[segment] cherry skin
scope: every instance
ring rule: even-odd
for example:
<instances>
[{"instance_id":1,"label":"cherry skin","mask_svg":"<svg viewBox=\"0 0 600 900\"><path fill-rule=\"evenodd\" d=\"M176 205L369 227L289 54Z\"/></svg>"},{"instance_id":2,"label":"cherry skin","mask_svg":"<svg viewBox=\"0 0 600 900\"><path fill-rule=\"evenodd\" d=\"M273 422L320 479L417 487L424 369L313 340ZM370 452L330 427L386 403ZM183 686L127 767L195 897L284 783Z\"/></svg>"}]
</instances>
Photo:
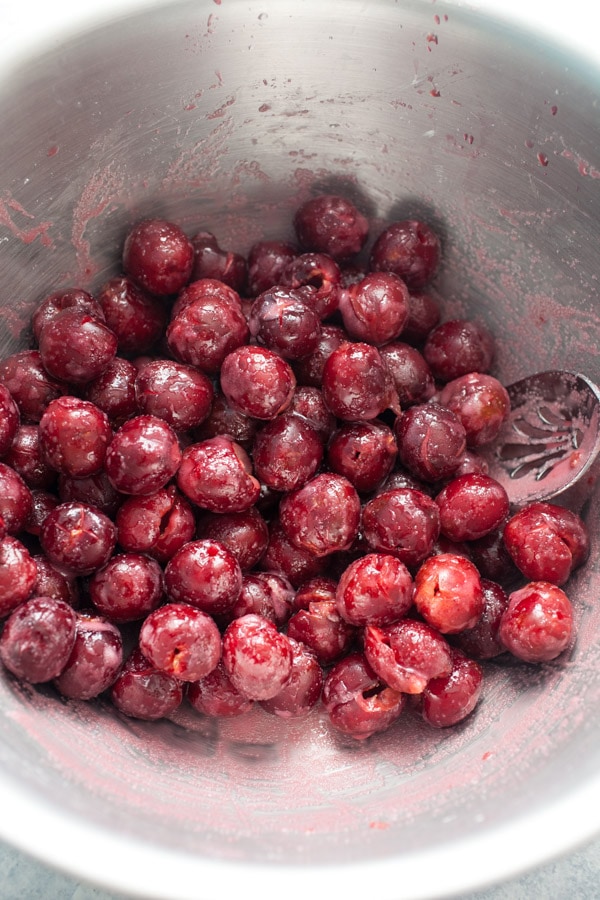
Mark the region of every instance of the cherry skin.
<instances>
[{"instance_id":1,"label":"cherry skin","mask_svg":"<svg viewBox=\"0 0 600 900\"><path fill-rule=\"evenodd\" d=\"M337 261L348 259L358 254L366 242L368 235L368 221L353 204L345 198L336 195L321 194L305 202L297 211L294 218L294 225L299 242L306 251L314 251L328 255Z\"/></svg>"},{"instance_id":2,"label":"cherry skin","mask_svg":"<svg viewBox=\"0 0 600 900\"><path fill-rule=\"evenodd\" d=\"M186 682L196 681L206 676L215 668L221 657L221 636L213 619L205 613L189 604L175 603L167 603L149 614L145 619L140 629L139 646L145 657L159 670Z\"/></svg>"},{"instance_id":3,"label":"cherry skin","mask_svg":"<svg viewBox=\"0 0 600 900\"><path fill-rule=\"evenodd\" d=\"M88 611L77 613L75 642L67 663L60 673L54 680L54 685L64 697L81 700L89 700L107 691L114 682L121 669L123 657L123 641L119 629L103 617Z\"/></svg>"},{"instance_id":4,"label":"cherry skin","mask_svg":"<svg viewBox=\"0 0 600 900\"><path fill-rule=\"evenodd\" d=\"M329 671L324 681L322 697L330 722L334 728L359 740L363 740L378 732L387 730L398 718L404 706L404 695L385 685L373 671L362 653L351 653L335 664Z\"/></svg>"},{"instance_id":5,"label":"cherry skin","mask_svg":"<svg viewBox=\"0 0 600 900\"><path fill-rule=\"evenodd\" d=\"M467 445L471 448L476 448L493 442L497 437L510 412L510 399L506 388L493 376L483 373L474 372L449 381L441 390L438 397L440 403L450 409L457 415L466 431Z\"/></svg>"},{"instance_id":6,"label":"cherry skin","mask_svg":"<svg viewBox=\"0 0 600 900\"><path fill-rule=\"evenodd\" d=\"M227 628L223 636L223 662L225 670L235 687L246 697L253 700L268 700L276 696L283 688L291 677L293 664L293 652L291 643L287 637L279 632L273 623L256 614L248 614L233 621Z\"/></svg>"},{"instance_id":7,"label":"cherry skin","mask_svg":"<svg viewBox=\"0 0 600 900\"><path fill-rule=\"evenodd\" d=\"M458 651L454 651L453 668L449 675L439 677L431 680L424 691L422 711L423 717L427 723L436 727L448 727L456 724L468 716L476 706L482 691L483 673L479 664L465 656Z\"/></svg>"},{"instance_id":8,"label":"cherry skin","mask_svg":"<svg viewBox=\"0 0 600 900\"><path fill-rule=\"evenodd\" d=\"M281 492L293 491L307 482L316 472L323 458L323 444L317 429L306 419L291 412L285 412L265 424L258 432L252 445L252 455L256 474L261 482L274 490Z\"/></svg>"},{"instance_id":9,"label":"cherry skin","mask_svg":"<svg viewBox=\"0 0 600 900\"><path fill-rule=\"evenodd\" d=\"M8 389L4 385L0 384L0 457L4 457L9 450L16 435L20 422L20 415L18 407Z\"/></svg>"},{"instance_id":10,"label":"cherry skin","mask_svg":"<svg viewBox=\"0 0 600 900\"><path fill-rule=\"evenodd\" d=\"M342 476L328 473L323 473L311 479L299 489L286 495L280 503L280 523L289 540L298 547L309 551L317 556L325 556L337 551L348 549L358 534L360 519L360 500L355 489L347 479Z\"/></svg>"},{"instance_id":11,"label":"cherry skin","mask_svg":"<svg viewBox=\"0 0 600 900\"><path fill-rule=\"evenodd\" d=\"M96 610L112 622L120 624L142 619L157 607L163 599L163 576L161 568L156 561L142 554L125 553L114 555L102 568L96 571L90 579L88 587L91 601Z\"/></svg>"},{"instance_id":12,"label":"cherry skin","mask_svg":"<svg viewBox=\"0 0 600 900\"><path fill-rule=\"evenodd\" d=\"M397 456L397 447L395 437L392 430L382 422L344 423L332 436L327 447L327 462L333 471L347 478L360 493L367 493L377 488L391 472Z\"/></svg>"},{"instance_id":13,"label":"cherry skin","mask_svg":"<svg viewBox=\"0 0 600 900\"><path fill-rule=\"evenodd\" d=\"M437 272L441 257L441 247L439 237L430 225L420 220L410 219L392 223L379 235L372 248L369 262L370 270L392 272L403 279L410 288L419 289L428 284Z\"/></svg>"},{"instance_id":14,"label":"cherry skin","mask_svg":"<svg viewBox=\"0 0 600 900\"><path fill-rule=\"evenodd\" d=\"M134 387L137 405L140 413L157 416L165 421L178 433L197 427L206 419L210 411L214 392L212 383L207 376L196 368L175 361L161 360L154 360L143 366L137 374Z\"/></svg>"},{"instance_id":15,"label":"cherry skin","mask_svg":"<svg viewBox=\"0 0 600 900\"><path fill-rule=\"evenodd\" d=\"M140 415L126 421L114 435L107 449L105 461L105 468L109 479L115 488L122 493L131 495L150 494L165 486L178 470L181 460L181 452L175 432L164 420L152 415Z\"/></svg>"},{"instance_id":16,"label":"cherry skin","mask_svg":"<svg viewBox=\"0 0 600 900\"><path fill-rule=\"evenodd\" d=\"M95 508L81 502L71 502L59 505L48 513L41 528L40 541L43 549L50 562L58 567L79 575L89 575L107 563L114 549L116 542L116 529L112 521L104 514Z\"/></svg>"},{"instance_id":17,"label":"cherry skin","mask_svg":"<svg viewBox=\"0 0 600 900\"><path fill-rule=\"evenodd\" d=\"M220 282L204 279L191 285L182 292L172 310L172 317L166 331L166 341L171 354L182 363L196 367L209 376L218 374L226 356L235 349L246 344L249 336L249 331L239 298L233 290Z\"/></svg>"},{"instance_id":18,"label":"cherry skin","mask_svg":"<svg viewBox=\"0 0 600 900\"><path fill-rule=\"evenodd\" d=\"M126 420L139 413L135 391L135 381L138 370L134 363L117 355L100 376L85 385L82 393L84 399L92 403L106 414L113 428L117 428Z\"/></svg>"},{"instance_id":19,"label":"cherry skin","mask_svg":"<svg viewBox=\"0 0 600 900\"><path fill-rule=\"evenodd\" d=\"M183 699L183 690L181 681L157 669L147 660L139 649L135 649L125 662L124 666L111 688L110 697L117 710L130 717L153 721L170 715L176 711Z\"/></svg>"},{"instance_id":20,"label":"cherry skin","mask_svg":"<svg viewBox=\"0 0 600 900\"><path fill-rule=\"evenodd\" d=\"M504 528L503 537L505 546L517 567L527 579L538 581L548 581L558 585L564 584L574 570L583 564L589 555L590 539L584 522L578 514L552 503L541 502L528 505L511 517Z\"/></svg>"},{"instance_id":21,"label":"cherry skin","mask_svg":"<svg viewBox=\"0 0 600 900\"><path fill-rule=\"evenodd\" d=\"M50 563L43 554L38 554L33 557L37 572L30 596L46 596L56 599L61 599L77 610L80 604L80 591L77 579L74 575L62 572Z\"/></svg>"},{"instance_id":22,"label":"cherry skin","mask_svg":"<svg viewBox=\"0 0 600 900\"><path fill-rule=\"evenodd\" d=\"M280 691L271 698L261 701L261 706L267 712L285 719L302 717L307 715L319 701L321 695L323 680L323 672L313 653L304 645L288 637L292 650L292 665L290 677Z\"/></svg>"},{"instance_id":23,"label":"cherry skin","mask_svg":"<svg viewBox=\"0 0 600 900\"><path fill-rule=\"evenodd\" d=\"M342 292L340 298L340 310L343 322L347 332L354 340L367 342L379 346L383 345L395 339L401 334L409 315L409 293L405 283L393 273L380 272L367 274L364 279Z\"/></svg>"},{"instance_id":24,"label":"cherry skin","mask_svg":"<svg viewBox=\"0 0 600 900\"><path fill-rule=\"evenodd\" d=\"M296 382L294 374L288 362L267 348L249 345L240 347L229 354L224 360L221 368L220 381L221 389L231 407L243 414L262 420L273 419L287 408L291 402Z\"/></svg>"},{"instance_id":25,"label":"cherry skin","mask_svg":"<svg viewBox=\"0 0 600 900\"><path fill-rule=\"evenodd\" d=\"M409 315L402 333L402 339L417 347L422 345L431 331L439 324L441 317L441 311L440 304L430 292L419 290L411 290L409 298Z\"/></svg>"},{"instance_id":26,"label":"cherry skin","mask_svg":"<svg viewBox=\"0 0 600 900\"><path fill-rule=\"evenodd\" d=\"M486 579L481 580L484 602L484 607L481 617L473 628L466 630L455 636L455 642L462 651L470 657L481 660L494 658L504 652L505 648L500 639L499 632L502 617L508 606L509 600L506 592L501 585Z\"/></svg>"},{"instance_id":27,"label":"cherry skin","mask_svg":"<svg viewBox=\"0 0 600 900\"><path fill-rule=\"evenodd\" d=\"M391 374L401 408L430 400L435 395L435 385L433 376L425 359L419 350L402 341L392 341L379 349L383 360Z\"/></svg>"},{"instance_id":28,"label":"cherry skin","mask_svg":"<svg viewBox=\"0 0 600 900\"><path fill-rule=\"evenodd\" d=\"M245 258L238 253L222 249L214 235L209 232L198 232L190 239L194 249L194 263L191 275L192 282L203 278L216 279L228 285L238 292L242 291L245 285L247 277L247 264Z\"/></svg>"},{"instance_id":29,"label":"cherry skin","mask_svg":"<svg viewBox=\"0 0 600 900\"><path fill-rule=\"evenodd\" d=\"M41 333L39 343L39 351L42 363L51 378L59 379L74 384L83 384L96 378L104 372L115 357L117 349L117 336L103 323L88 313L72 308L64 310L46 324Z\"/></svg>"},{"instance_id":30,"label":"cherry skin","mask_svg":"<svg viewBox=\"0 0 600 900\"><path fill-rule=\"evenodd\" d=\"M286 267L296 256L298 252L296 247L288 242L276 241L261 241L254 244L251 248L248 255L248 292L251 297L255 297L272 287L281 283L283 274Z\"/></svg>"},{"instance_id":31,"label":"cherry skin","mask_svg":"<svg viewBox=\"0 0 600 900\"><path fill-rule=\"evenodd\" d=\"M327 557L319 557L309 550L295 545L287 536L278 519L271 523L269 531L269 542L264 555L261 560L261 565L264 569L282 574L288 579L293 586L297 587L308 579L323 574L327 565Z\"/></svg>"},{"instance_id":32,"label":"cherry skin","mask_svg":"<svg viewBox=\"0 0 600 900\"><path fill-rule=\"evenodd\" d=\"M17 539L6 535L0 542L0 617L5 617L29 597L33 589L37 575L36 563L23 543Z\"/></svg>"},{"instance_id":33,"label":"cherry skin","mask_svg":"<svg viewBox=\"0 0 600 900\"><path fill-rule=\"evenodd\" d=\"M241 694L233 684L227 673L221 660L215 668L207 675L196 681L189 683L187 690L187 698L191 706L203 715L222 718L229 718L242 715L250 711L254 705L254 701Z\"/></svg>"},{"instance_id":34,"label":"cherry skin","mask_svg":"<svg viewBox=\"0 0 600 900\"><path fill-rule=\"evenodd\" d=\"M281 284L296 289L304 287L310 290L300 292L305 302L318 316L320 320L329 319L338 309L341 292L341 282L342 274L338 265L331 257L321 253L310 252L301 254L290 261L282 273Z\"/></svg>"},{"instance_id":35,"label":"cherry skin","mask_svg":"<svg viewBox=\"0 0 600 900\"><path fill-rule=\"evenodd\" d=\"M96 296L104 314L106 325L117 335L118 345L118 353L125 356L134 356L149 351L161 338L167 323L167 310L163 301L159 298L149 295L128 278L123 276L117 276L105 283Z\"/></svg>"},{"instance_id":36,"label":"cherry skin","mask_svg":"<svg viewBox=\"0 0 600 900\"><path fill-rule=\"evenodd\" d=\"M35 684L49 681L58 676L67 664L76 639L76 615L71 606L63 601L48 597L36 597L28 600L13 611L5 623L0 640L0 658L7 669L25 681Z\"/></svg>"},{"instance_id":37,"label":"cherry skin","mask_svg":"<svg viewBox=\"0 0 600 900\"><path fill-rule=\"evenodd\" d=\"M198 428L193 431L195 439L199 441L219 436L224 436L230 438L246 450L250 450L255 436L260 424L257 420L245 415L231 407L221 391L217 388L214 393L213 401L210 413Z\"/></svg>"},{"instance_id":38,"label":"cherry skin","mask_svg":"<svg viewBox=\"0 0 600 900\"><path fill-rule=\"evenodd\" d=\"M450 476L454 473L460 464L466 447L466 432L457 416L449 410L433 402L408 407L396 420L394 425L398 446L399 461L415 476L426 482L434 482Z\"/></svg>"},{"instance_id":39,"label":"cherry skin","mask_svg":"<svg viewBox=\"0 0 600 900\"><path fill-rule=\"evenodd\" d=\"M509 512L509 500L505 488L498 482L486 474L465 474L453 479L435 498L440 511L440 525L442 534L454 541L475 540L493 532L506 518Z\"/></svg>"},{"instance_id":40,"label":"cherry skin","mask_svg":"<svg viewBox=\"0 0 600 900\"><path fill-rule=\"evenodd\" d=\"M531 582L510 594L507 608L500 621L499 637L502 644L516 657L530 663L548 662L556 658L569 646L574 632L573 611L572 606L566 594L557 586L546 581Z\"/></svg>"},{"instance_id":41,"label":"cherry skin","mask_svg":"<svg viewBox=\"0 0 600 900\"><path fill-rule=\"evenodd\" d=\"M350 564L340 578L336 593L336 606L344 621L356 626L375 625L388 625L402 618L411 608L413 600L413 581L406 567L401 561L390 555L371 553L361 557Z\"/></svg>"},{"instance_id":42,"label":"cherry skin","mask_svg":"<svg viewBox=\"0 0 600 900\"><path fill-rule=\"evenodd\" d=\"M161 563L165 563L194 536L196 525L195 515L190 503L181 494L173 484L152 494L128 497L119 507L115 519L119 544L123 550L147 554L155 558Z\"/></svg>"},{"instance_id":43,"label":"cherry skin","mask_svg":"<svg viewBox=\"0 0 600 900\"><path fill-rule=\"evenodd\" d=\"M233 606L242 588L242 572L236 557L223 545L216 541L205 539L186 543L169 561L165 570L165 586L167 594L173 602L188 603L211 615L225 615Z\"/></svg>"},{"instance_id":44,"label":"cherry skin","mask_svg":"<svg viewBox=\"0 0 600 900\"><path fill-rule=\"evenodd\" d=\"M139 286L153 294L162 296L175 294L185 286L190 279L194 261L194 247L180 227L169 221L158 219L148 219L139 223L128 232L123 246L123 269Z\"/></svg>"},{"instance_id":45,"label":"cherry skin","mask_svg":"<svg viewBox=\"0 0 600 900\"><path fill-rule=\"evenodd\" d=\"M291 613L294 590L291 584L284 576L271 572L257 572L244 575L241 590L235 603L229 612L228 617L230 621L251 613L259 615L271 621L280 628L288 621Z\"/></svg>"},{"instance_id":46,"label":"cherry skin","mask_svg":"<svg viewBox=\"0 0 600 900\"><path fill-rule=\"evenodd\" d=\"M356 638L357 629L341 616L337 608L334 590L330 599L315 600L308 603L307 607L299 609L288 620L287 633L289 637L301 642L309 648L322 665L328 665L338 660L350 650Z\"/></svg>"},{"instance_id":47,"label":"cherry skin","mask_svg":"<svg viewBox=\"0 0 600 900\"><path fill-rule=\"evenodd\" d=\"M77 288L69 288L65 290L53 292L41 301L32 314L31 325L35 342L39 343L40 336L44 327L61 312L66 309L74 309L91 314L100 321L105 322L105 315L99 302L85 290Z\"/></svg>"},{"instance_id":48,"label":"cherry skin","mask_svg":"<svg viewBox=\"0 0 600 900\"><path fill-rule=\"evenodd\" d=\"M97 508L112 519L118 510L123 500L123 495L116 490L108 478L104 469L89 476L78 477L59 475L58 486L58 498L61 503L72 502L81 502Z\"/></svg>"},{"instance_id":49,"label":"cherry skin","mask_svg":"<svg viewBox=\"0 0 600 900\"><path fill-rule=\"evenodd\" d=\"M389 687L407 694L419 694L423 692L432 678L437 678L449 675L452 669L452 652L450 646L440 633L423 622L405 619L383 628L368 625L365 630L364 648L366 657L372 668Z\"/></svg>"},{"instance_id":50,"label":"cherry skin","mask_svg":"<svg viewBox=\"0 0 600 900\"><path fill-rule=\"evenodd\" d=\"M49 465L58 472L73 477L85 477L98 472L103 468L107 448L112 438L112 430L107 415L92 403L73 396L62 396L48 404L39 424L39 436L42 452Z\"/></svg>"},{"instance_id":51,"label":"cherry skin","mask_svg":"<svg viewBox=\"0 0 600 900\"><path fill-rule=\"evenodd\" d=\"M272 350L288 360L297 360L311 355L318 343L321 331L320 318L307 302L300 290L278 286L265 291L255 299L250 309L249 320L250 332L258 343Z\"/></svg>"},{"instance_id":52,"label":"cherry skin","mask_svg":"<svg viewBox=\"0 0 600 900\"><path fill-rule=\"evenodd\" d=\"M327 322L322 325L319 339L311 355L305 358L295 361L293 366L299 384L321 388L324 365L329 355L343 343L348 340L348 336L344 329L337 325Z\"/></svg>"},{"instance_id":53,"label":"cherry skin","mask_svg":"<svg viewBox=\"0 0 600 900\"><path fill-rule=\"evenodd\" d=\"M360 421L374 419L387 409L397 407L397 399L390 375L378 351L375 347L365 343L347 341L342 344L329 355L323 368L322 387L324 399L331 412L338 418L347 421Z\"/></svg>"},{"instance_id":54,"label":"cherry skin","mask_svg":"<svg viewBox=\"0 0 600 900\"><path fill-rule=\"evenodd\" d=\"M430 332L424 345L423 354L435 378L440 381L445 382L473 373L488 373L493 360L495 348L493 339L488 329L481 323L468 320L457 319L444 322Z\"/></svg>"},{"instance_id":55,"label":"cherry skin","mask_svg":"<svg viewBox=\"0 0 600 900\"><path fill-rule=\"evenodd\" d=\"M196 533L198 539L211 539L220 542L235 555L243 571L248 571L254 568L259 562L267 548L269 536L268 526L265 520L254 505L247 510L239 512L217 514L208 512L201 517Z\"/></svg>"},{"instance_id":56,"label":"cherry skin","mask_svg":"<svg viewBox=\"0 0 600 900\"><path fill-rule=\"evenodd\" d=\"M440 533L440 514L438 504L421 491L410 488L397 488L383 491L364 505L362 520L363 535L368 545L375 551L392 554L413 570L431 553Z\"/></svg>"},{"instance_id":57,"label":"cherry skin","mask_svg":"<svg viewBox=\"0 0 600 900\"><path fill-rule=\"evenodd\" d=\"M252 473L252 465L248 455L241 446L228 438L219 436L187 447L183 452L177 478L178 488L190 501L201 508L217 513L231 513L245 511L254 505L258 498L261 486Z\"/></svg>"},{"instance_id":58,"label":"cherry skin","mask_svg":"<svg viewBox=\"0 0 600 900\"><path fill-rule=\"evenodd\" d=\"M451 553L442 553L428 558L421 566L415 576L414 604L427 623L444 634L456 633L475 626L483 612L484 602L480 576L475 566L467 558Z\"/></svg>"},{"instance_id":59,"label":"cherry skin","mask_svg":"<svg viewBox=\"0 0 600 900\"><path fill-rule=\"evenodd\" d=\"M33 497L32 492L23 479L14 469L4 463L0 462L0 515L5 533L16 535L25 528L33 508Z\"/></svg>"},{"instance_id":60,"label":"cherry skin","mask_svg":"<svg viewBox=\"0 0 600 900\"><path fill-rule=\"evenodd\" d=\"M9 391L20 412L21 418L24 423L38 423L49 402L64 393L68 392L66 383L59 379L51 377L44 367L41 355L37 349L20 351L0 360L0 381Z\"/></svg>"}]
</instances>

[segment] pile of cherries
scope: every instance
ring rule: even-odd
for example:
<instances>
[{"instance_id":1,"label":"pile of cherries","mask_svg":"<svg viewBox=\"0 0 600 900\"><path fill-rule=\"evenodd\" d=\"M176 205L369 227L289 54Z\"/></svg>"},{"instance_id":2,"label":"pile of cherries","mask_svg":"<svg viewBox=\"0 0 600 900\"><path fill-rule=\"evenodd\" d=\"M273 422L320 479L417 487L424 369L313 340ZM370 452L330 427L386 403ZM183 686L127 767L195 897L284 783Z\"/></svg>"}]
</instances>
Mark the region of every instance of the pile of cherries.
<instances>
[{"instance_id":1,"label":"pile of cherries","mask_svg":"<svg viewBox=\"0 0 600 900\"><path fill-rule=\"evenodd\" d=\"M495 341L485 326L469 319L441 321L441 309L427 288L440 263L440 239L430 226L414 219L392 223L366 249L370 225L347 198L321 194L301 205L293 219L297 242L259 241L245 257L222 249L213 234L204 231L189 238L176 223L145 219L130 230L123 247L122 275L112 278L93 296L78 287L50 294L39 304L32 318L33 347L0 360L0 659L11 674L33 684L50 682L67 698L90 699L104 694L125 715L151 720L171 715L184 700L205 716L239 716L256 704L281 717L302 716L321 701L334 727L359 739L390 727L407 704L435 727L456 724L475 708L482 689L483 661L507 652L529 663L551 661L573 643L573 607L561 587L589 554L589 538L579 515L547 502L512 510L504 488L489 476L479 448L494 442L509 411L508 393L491 372Z\"/></svg>"}]
</instances>

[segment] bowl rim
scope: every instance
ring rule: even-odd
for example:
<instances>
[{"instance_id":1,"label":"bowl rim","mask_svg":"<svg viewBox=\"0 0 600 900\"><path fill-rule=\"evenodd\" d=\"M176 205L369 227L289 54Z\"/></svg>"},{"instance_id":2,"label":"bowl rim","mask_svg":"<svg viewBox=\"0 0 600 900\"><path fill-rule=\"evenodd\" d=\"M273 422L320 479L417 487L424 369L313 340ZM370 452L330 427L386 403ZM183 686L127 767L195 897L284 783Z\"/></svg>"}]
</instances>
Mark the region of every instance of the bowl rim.
<instances>
[{"instance_id":1,"label":"bowl rim","mask_svg":"<svg viewBox=\"0 0 600 900\"><path fill-rule=\"evenodd\" d=\"M578 848L598 833L599 823L595 811L600 803L600 773L584 785L539 810L518 819L426 851L411 852L410 856L338 864L296 865L273 863L250 863L202 857L190 853L171 850L111 832L108 828L82 821L72 814L62 811L57 821L56 809L0 775L0 796L9 815L0 817L0 837L41 862L83 882L149 900L219 900L224 897L248 896L271 900L285 896L290 900L305 900L306 896L344 896L345 900L364 900L376 887L380 900L432 900L482 889L510 879ZM564 822L570 823L567 835Z\"/></svg>"}]
</instances>

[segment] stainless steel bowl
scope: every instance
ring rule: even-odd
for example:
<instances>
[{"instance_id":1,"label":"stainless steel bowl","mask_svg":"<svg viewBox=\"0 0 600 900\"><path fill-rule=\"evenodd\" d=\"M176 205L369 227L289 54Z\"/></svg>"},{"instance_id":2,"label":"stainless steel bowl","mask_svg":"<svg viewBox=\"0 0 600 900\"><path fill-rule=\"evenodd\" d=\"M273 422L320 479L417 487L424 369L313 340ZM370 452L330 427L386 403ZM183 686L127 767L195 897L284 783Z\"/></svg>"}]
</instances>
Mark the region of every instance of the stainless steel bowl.
<instances>
[{"instance_id":1,"label":"stainless steel bowl","mask_svg":"<svg viewBox=\"0 0 600 900\"><path fill-rule=\"evenodd\" d=\"M509 381L539 369L568 366L600 379L599 237L600 233L600 73L582 33L559 43L560 20L547 35L548 15L529 29L501 14L441 0L186 0L164 4L139 1L122 4L93 2L84 9L65 3L6 9L0 80L1 165L0 170L1 354L27 343L27 314L47 291L63 285L97 286L118 267L119 247L128 224L145 215L170 216L190 230L208 226L223 244L244 252L256 239L290 234L291 212L317 190L335 190L353 198L378 225L409 213L427 217L443 234L445 261L436 285L448 316L472 314L487 321L499 339L498 375ZM594 471L577 499L594 535L592 559L569 586L579 625L578 643L568 659L540 667L490 664L483 703L476 714L454 730L434 732L410 717L365 745L334 737L317 712L307 721L286 724L259 716L220 724L186 714L153 725L117 717L105 704L61 703L49 692L0 679L0 799L0 836L48 862L100 885L148 898L295 897L341 893L354 900L376 891L380 900L445 896L507 876L573 847L600 827L600 607L599 494Z\"/></svg>"}]
</instances>

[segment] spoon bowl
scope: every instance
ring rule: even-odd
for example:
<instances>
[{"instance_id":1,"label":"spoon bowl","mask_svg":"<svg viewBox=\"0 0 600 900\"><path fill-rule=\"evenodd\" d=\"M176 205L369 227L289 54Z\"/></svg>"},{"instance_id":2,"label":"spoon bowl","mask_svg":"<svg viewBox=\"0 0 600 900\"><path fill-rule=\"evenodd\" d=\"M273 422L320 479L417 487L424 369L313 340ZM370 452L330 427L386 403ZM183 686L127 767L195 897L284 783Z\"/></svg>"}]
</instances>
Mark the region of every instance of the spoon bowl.
<instances>
[{"instance_id":1,"label":"spoon bowl","mask_svg":"<svg viewBox=\"0 0 600 900\"><path fill-rule=\"evenodd\" d=\"M507 387L511 403L511 410L495 443L484 454L489 467L489 474L503 485L513 506L518 507L533 501L549 501L575 485L589 470L600 451L600 388L584 375L558 370L551 370L528 376Z\"/></svg>"}]
</instances>

